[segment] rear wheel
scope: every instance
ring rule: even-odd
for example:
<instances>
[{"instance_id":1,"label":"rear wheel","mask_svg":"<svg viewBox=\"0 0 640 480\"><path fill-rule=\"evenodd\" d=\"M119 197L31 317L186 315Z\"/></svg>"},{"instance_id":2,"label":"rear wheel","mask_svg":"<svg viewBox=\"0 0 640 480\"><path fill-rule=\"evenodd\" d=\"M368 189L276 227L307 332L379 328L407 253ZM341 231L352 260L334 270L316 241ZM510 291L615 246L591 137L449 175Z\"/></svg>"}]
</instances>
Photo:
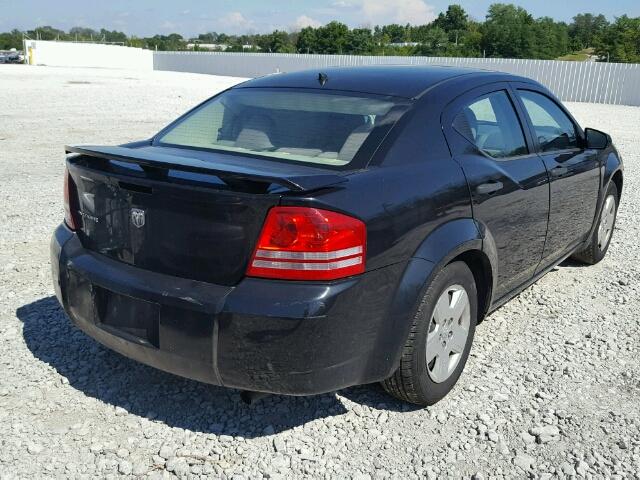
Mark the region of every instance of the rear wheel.
<instances>
[{"instance_id":1,"label":"rear wheel","mask_svg":"<svg viewBox=\"0 0 640 480\"><path fill-rule=\"evenodd\" d=\"M383 387L387 392L401 400L421 405L431 405L442 399L455 385L466 363L474 336L477 318L477 293L473 274L464 262L453 262L438 273L428 288L413 321L412 327L403 351L399 368L391 377L382 382Z\"/></svg>"},{"instance_id":2,"label":"rear wheel","mask_svg":"<svg viewBox=\"0 0 640 480\"><path fill-rule=\"evenodd\" d=\"M590 239L588 246L583 250L572 255L572 258L586 264L592 265L601 261L606 254L610 244L615 224L617 213L619 197L616 185L611 181L606 193L597 226Z\"/></svg>"}]
</instances>

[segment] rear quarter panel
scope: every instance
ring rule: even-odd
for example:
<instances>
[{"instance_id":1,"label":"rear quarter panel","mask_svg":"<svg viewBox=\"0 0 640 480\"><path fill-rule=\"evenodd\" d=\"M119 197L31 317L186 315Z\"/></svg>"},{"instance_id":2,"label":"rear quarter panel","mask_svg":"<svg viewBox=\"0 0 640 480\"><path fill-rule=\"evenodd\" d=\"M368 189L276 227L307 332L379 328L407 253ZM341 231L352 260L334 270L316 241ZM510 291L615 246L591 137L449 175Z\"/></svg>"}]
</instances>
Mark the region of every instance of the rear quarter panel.
<instances>
[{"instance_id":1,"label":"rear quarter panel","mask_svg":"<svg viewBox=\"0 0 640 480\"><path fill-rule=\"evenodd\" d=\"M461 169L451 158L439 121L440 112L425 102L420 101L402 118L387 137L372 159L367 169L355 172L348 176L348 182L312 195L284 195L281 203L288 205L310 205L352 215L364 221L367 226L367 271L373 270L407 260L412 257L422 243L438 226L457 219L472 217L468 187Z\"/></svg>"},{"instance_id":2,"label":"rear quarter panel","mask_svg":"<svg viewBox=\"0 0 640 480\"><path fill-rule=\"evenodd\" d=\"M367 227L366 275L381 272L376 278L384 284L385 289L362 286L361 299L353 308L352 319L365 315L376 331L369 334L375 338L375 352L371 352L370 379L385 379L396 367L417 307L431 276L452 251L470 239L456 234L470 231L476 248L481 248L480 234L473 222L469 192L465 178L459 166L452 160L440 126L440 111L426 102L418 102L414 109L406 114L391 132L372 159L368 168L349 175L348 182L312 195L284 195L281 203L288 205L307 205L341 212L362 219ZM450 232L441 235L434 232Z\"/></svg>"}]
</instances>

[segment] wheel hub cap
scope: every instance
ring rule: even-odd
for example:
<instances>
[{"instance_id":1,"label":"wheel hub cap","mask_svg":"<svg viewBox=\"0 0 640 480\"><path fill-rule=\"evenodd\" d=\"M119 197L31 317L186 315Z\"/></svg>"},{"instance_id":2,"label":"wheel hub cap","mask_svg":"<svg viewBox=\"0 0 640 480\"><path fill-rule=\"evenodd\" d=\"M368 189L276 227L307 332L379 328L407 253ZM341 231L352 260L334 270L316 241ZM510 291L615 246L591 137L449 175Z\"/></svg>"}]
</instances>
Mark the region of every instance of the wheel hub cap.
<instances>
[{"instance_id":1,"label":"wheel hub cap","mask_svg":"<svg viewBox=\"0 0 640 480\"><path fill-rule=\"evenodd\" d=\"M598 246L601 251L606 248L612 235L616 212L616 207L614 195L609 195L605 200L602 210L598 230Z\"/></svg>"},{"instance_id":2,"label":"wheel hub cap","mask_svg":"<svg viewBox=\"0 0 640 480\"><path fill-rule=\"evenodd\" d=\"M441 383L447 380L455 370L459 362L467 342L470 323L470 306L468 294L462 286L454 285L449 287L442 293L437 302L431 320L427 337L426 350L427 371L432 381L436 383Z\"/></svg>"}]
</instances>

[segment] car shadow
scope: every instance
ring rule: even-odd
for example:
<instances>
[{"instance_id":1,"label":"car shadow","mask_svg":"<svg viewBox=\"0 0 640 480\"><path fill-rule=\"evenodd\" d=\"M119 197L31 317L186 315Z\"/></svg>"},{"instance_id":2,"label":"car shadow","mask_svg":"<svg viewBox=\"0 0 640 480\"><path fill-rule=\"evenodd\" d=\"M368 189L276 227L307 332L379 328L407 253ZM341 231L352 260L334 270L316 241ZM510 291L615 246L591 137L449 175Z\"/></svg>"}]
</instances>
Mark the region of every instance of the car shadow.
<instances>
[{"instance_id":1,"label":"car shadow","mask_svg":"<svg viewBox=\"0 0 640 480\"><path fill-rule=\"evenodd\" d=\"M131 414L160 421L170 426L198 432L254 438L287 430L314 420L344 414L348 410L335 393L306 397L269 395L249 405L243 402L238 391L206 384L176 376L133 361L102 346L73 325L54 296L49 296L18 308L15 315L23 322L23 336L27 346L36 358L52 367L63 377L62 381L85 394L115 407L121 407ZM369 385L349 388L340 392L342 396L355 403L395 411L407 411L412 408L388 397L379 386Z\"/></svg>"}]
</instances>

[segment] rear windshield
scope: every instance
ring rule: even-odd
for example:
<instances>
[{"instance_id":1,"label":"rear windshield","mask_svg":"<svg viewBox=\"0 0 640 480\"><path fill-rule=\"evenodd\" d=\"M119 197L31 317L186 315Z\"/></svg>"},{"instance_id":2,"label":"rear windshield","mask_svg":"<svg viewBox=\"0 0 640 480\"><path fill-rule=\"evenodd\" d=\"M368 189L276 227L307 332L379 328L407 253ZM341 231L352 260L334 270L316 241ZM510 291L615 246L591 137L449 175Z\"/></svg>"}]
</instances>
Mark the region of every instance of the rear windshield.
<instances>
[{"instance_id":1,"label":"rear windshield","mask_svg":"<svg viewBox=\"0 0 640 480\"><path fill-rule=\"evenodd\" d=\"M240 88L227 91L213 98L180 119L161 134L157 141L160 145L168 145L252 154L278 159L334 166L343 166L352 162L358 153L366 155L372 153L398 117L407 108L406 101L393 97L383 97L360 94L306 90Z\"/></svg>"}]
</instances>

